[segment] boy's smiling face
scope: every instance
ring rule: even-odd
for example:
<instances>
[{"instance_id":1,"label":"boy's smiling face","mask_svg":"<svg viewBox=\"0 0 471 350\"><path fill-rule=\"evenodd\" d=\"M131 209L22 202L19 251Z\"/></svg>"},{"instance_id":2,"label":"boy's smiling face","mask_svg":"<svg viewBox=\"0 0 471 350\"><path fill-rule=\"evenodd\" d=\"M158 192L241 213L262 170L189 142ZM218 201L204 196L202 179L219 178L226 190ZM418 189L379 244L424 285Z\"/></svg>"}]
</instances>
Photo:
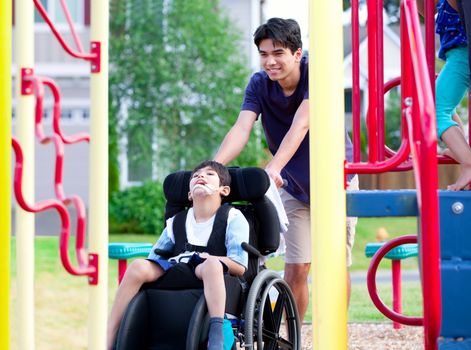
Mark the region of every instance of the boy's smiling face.
<instances>
[{"instance_id":1,"label":"boy's smiling face","mask_svg":"<svg viewBox=\"0 0 471 350\"><path fill-rule=\"evenodd\" d=\"M212 168L206 165L206 167L199 169L195 172L193 174L190 180L189 187L189 199L192 200L198 196L210 196L216 194L220 197L222 195L226 196L229 192L229 186L220 186L220 179L218 173Z\"/></svg>"},{"instance_id":2,"label":"boy's smiling face","mask_svg":"<svg viewBox=\"0 0 471 350\"><path fill-rule=\"evenodd\" d=\"M302 56L302 50L300 49L292 53L290 49L275 43L270 39L265 39L260 42L258 50L259 50L260 63L263 69L268 75L271 80L278 81L285 79L290 76L295 69L299 69L298 66Z\"/></svg>"}]
</instances>

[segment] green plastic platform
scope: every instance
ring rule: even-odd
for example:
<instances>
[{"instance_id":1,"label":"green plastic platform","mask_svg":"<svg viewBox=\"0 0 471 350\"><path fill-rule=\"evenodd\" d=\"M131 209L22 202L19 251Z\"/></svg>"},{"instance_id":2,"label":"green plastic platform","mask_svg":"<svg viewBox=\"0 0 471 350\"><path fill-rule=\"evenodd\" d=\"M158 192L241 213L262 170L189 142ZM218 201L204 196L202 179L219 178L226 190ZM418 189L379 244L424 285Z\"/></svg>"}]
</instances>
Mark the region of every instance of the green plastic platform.
<instances>
[{"instance_id":1,"label":"green plastic platform","mask_svg":"<svg viewBox=\"0 0 471 350\"><path fill-rule=\"evenodd\" d=\"M110 243L108 247L109 247L109 259L126 260L135 257L147 257L150 252L153 245L150 243Z\"/></svg>"},{"instance_id":2,"label":"green plastic platform","mask_svg":"<svg viewBox=\"0 0 471 350\"><path fill-rule=\"evenodd\" d=\"M387 253L384 257L393 260L400 260L412 257L418 256L418 244L404 244L400 246L394 248ZM379 243L368 243L365 248L365 253L366 257L372 257L386 242L381 242Z\"/></svg>"}]
</instances>

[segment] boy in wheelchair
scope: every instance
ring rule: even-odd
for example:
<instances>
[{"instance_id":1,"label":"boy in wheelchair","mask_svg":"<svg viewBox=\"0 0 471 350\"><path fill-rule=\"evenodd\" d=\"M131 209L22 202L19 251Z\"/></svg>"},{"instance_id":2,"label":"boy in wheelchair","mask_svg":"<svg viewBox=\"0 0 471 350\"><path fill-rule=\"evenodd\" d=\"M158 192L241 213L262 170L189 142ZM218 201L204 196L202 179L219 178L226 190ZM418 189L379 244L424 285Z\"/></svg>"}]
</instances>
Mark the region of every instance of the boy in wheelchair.
<instances>
[{"instance_id":1,"label":"boy in wheelchair","mask_svg":"<svg viewBox=\"0 0 471 350\"><path fill-rule=\"evenodd\" d=\"M249 254L241 248L241 242L249 242L249 225L243 214L237 209L222 204L222 198L229 195L231 177L226 167L214 161L204 161L194 169L190 178L188 198L194 204L189 210L178 214L167 220L166 227L149 255L148 259L136 259L128 268L118 289L108 322L107 348L112 350L120 322L128 305L144 283L156 281L166 274L169 270L179 268L183 274L192 275L203 281L204 293L210 318L210 324L208 340L208 349L223 349L223 322L226 300L226 291L224 281L224 272L236 276L242 276L247 268ZM214 227L221 224L226 226L225 239L221 239L213 235ZM184 225L183 229L178 229L179 225Z\"/></svg>"}]
</instances>

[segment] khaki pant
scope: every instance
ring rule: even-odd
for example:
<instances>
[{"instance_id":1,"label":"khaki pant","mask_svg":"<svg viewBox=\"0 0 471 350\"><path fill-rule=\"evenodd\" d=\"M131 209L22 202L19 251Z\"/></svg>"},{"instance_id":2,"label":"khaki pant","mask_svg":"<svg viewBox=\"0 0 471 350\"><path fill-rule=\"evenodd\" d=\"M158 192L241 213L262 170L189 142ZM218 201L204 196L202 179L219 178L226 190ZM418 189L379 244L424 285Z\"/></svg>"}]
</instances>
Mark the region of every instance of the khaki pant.
<instances>
[{"instance_id":1,"label":"khaki pant","mask_svg":"<svg viewBox=\"0 0 471 350\"><path fill-rule=\"evenodd\" d=\"M311 245L310 222L310 206L296 199L284 190L280 189L280 195L289 221L288 230L284 235L286 247L285 258L285 263L311 263ZM346 235L347 239L346 244L346 254L347 266L351 266L352 262L352 258L351 253L354 242L357 217L347 217L346 228L347 232ZM354 176L348 185L347 189L352 190L358 190L358 176Z\"/></svg>"}]
</instances>

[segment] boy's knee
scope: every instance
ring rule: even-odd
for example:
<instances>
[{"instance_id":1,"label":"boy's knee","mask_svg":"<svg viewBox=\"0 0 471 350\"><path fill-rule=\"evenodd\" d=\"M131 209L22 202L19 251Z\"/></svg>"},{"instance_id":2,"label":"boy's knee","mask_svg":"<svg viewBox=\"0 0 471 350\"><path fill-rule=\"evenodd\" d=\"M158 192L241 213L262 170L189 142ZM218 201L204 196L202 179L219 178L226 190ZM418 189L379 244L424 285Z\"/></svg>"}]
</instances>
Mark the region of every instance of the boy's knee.
<instances>
[{"instance_id":1,"label":"boy's knee","mask_svg":"<svg viewBox=\"0 0 471 350\"><path fill-rule=\"evenodd\" d=\"M202 265L203 269L203 274L207 273L214 274L221 274L221 276L223 272L223 268L222 264L218 258L213 256L209 256L204 262Z\"/></svg>"},{"instance_id":2,"label":"boy's knee","mask_svg":"<svg viewBox=\"0 0 471 350\"><path fill-rule=\"evenodd\" d=\"M147 260L141 259L137 259L132 262L128 268L126 273L130 279L146 282L147 281L153 277L151 262Z\"/></svg>"}]
</instances>

